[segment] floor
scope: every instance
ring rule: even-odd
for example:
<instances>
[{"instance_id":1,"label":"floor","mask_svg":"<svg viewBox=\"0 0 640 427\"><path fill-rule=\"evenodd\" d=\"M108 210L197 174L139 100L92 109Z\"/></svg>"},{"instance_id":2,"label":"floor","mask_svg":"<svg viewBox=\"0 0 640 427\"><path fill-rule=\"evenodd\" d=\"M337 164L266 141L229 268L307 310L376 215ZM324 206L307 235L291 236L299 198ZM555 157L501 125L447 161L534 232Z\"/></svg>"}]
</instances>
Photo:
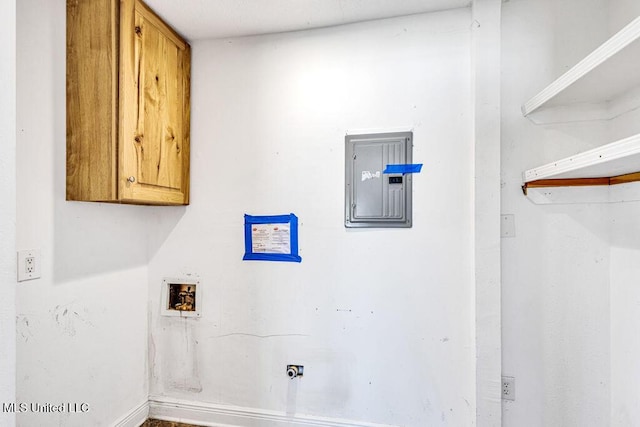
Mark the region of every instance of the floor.
<instances>
[{"instance_id":1,"label":"floor","mask_svg":"<svg viewBox=\"0 0 640 427\"><path fill-rule=\"evenodd\" d=\"M199 427L194 425L190 424L179 423L175 422L159 420L155 419L149 419L143 423L140 427Z\"/></svg>"}]
</instances>

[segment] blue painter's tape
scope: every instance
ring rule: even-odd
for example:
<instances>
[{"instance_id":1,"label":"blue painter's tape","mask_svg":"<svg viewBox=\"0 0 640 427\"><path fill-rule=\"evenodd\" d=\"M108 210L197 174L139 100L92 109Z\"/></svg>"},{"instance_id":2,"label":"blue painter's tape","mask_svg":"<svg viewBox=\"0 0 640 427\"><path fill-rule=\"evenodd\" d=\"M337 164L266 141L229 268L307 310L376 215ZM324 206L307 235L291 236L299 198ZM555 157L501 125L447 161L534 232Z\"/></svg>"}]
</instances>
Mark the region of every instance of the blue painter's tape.
<instances>
[{"instance_id":1,"label":"blue painter's tape","mask_svg":"<svg viewBox=\"0 0 640 427\"><path fill-rule=\"evenodd\" d=\"M387 165L385 169L382 173L385 174L393 174L402 173L403 175L409 173L420 173L423 164L396 164L394 165Z\"/></svg>"},{"instance_id":2,"label":"blue painter's tape","mask_svg":"<svg viewBox=\"0 0 640 427\"><path fill-rule=\"evenodd\" d=\"M276 261L295 262L301 262L301 258L298 254L298 218L292 213L288 215L260 216L244 215L245 241L245 254L242 260ZM252 225L257 224L282 224L289 224L290 230L290 254L270 253L252 253Z\"/></svg>"}]
</instances>

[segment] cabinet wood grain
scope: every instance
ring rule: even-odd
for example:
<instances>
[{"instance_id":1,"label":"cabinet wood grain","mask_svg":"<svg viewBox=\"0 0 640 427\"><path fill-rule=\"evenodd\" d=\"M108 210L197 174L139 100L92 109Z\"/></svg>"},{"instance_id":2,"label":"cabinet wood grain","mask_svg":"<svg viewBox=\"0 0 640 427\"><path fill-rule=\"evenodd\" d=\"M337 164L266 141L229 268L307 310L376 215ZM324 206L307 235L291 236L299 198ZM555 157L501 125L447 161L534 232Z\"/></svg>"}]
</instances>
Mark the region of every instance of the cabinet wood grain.
<instances>
[{"instance_id":1,"label":"cabinet wood grain","mask_svg":"<svg viewBox=\"0 0 640 427\"><path fill-rule=\"evenodd\" d=\"M67 0L67 200L74 200L173 205L189 203L190 46L142 2L137 0Z\"/></svg>"}]
</instances>

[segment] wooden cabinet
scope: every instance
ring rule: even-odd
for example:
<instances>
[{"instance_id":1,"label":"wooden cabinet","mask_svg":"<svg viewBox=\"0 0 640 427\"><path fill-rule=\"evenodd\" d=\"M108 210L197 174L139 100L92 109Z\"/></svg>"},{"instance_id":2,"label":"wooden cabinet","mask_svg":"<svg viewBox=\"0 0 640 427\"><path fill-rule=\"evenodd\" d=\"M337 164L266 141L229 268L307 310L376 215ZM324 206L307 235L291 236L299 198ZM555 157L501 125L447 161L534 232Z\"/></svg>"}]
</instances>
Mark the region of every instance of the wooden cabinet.
<instances>
[{"instance_id":1,"label":"wooden cabinet","mask_svg":"<svg viewBox=\"0 0 640 427\"><path fill-rule=\"evenodd\" d=\"M190 46L140 0L67 0L67 200L167 205L189 204L190 82Z\"/></svg>"}]
</instances>

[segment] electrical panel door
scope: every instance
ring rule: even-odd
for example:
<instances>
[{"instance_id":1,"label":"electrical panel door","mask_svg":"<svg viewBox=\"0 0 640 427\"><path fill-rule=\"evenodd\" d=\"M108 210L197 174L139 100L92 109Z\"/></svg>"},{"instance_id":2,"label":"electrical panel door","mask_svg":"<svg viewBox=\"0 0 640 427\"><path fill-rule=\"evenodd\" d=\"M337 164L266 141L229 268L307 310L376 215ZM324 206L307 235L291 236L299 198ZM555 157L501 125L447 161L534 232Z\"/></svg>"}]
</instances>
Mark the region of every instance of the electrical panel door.
<instances>
[{"instance_id":1,"label":"electrical panel door","mask_svg":"<svg viewBox=\"0 0 640 427\"><path fill-rule=\"evenodd\" d=\"M345 227L411 227L411 174L387 174L383 173L387 165L411 164L412 159L412 131L361 135L347 135L345 139L346 145Z\"/></svg>"}]
</instances>

